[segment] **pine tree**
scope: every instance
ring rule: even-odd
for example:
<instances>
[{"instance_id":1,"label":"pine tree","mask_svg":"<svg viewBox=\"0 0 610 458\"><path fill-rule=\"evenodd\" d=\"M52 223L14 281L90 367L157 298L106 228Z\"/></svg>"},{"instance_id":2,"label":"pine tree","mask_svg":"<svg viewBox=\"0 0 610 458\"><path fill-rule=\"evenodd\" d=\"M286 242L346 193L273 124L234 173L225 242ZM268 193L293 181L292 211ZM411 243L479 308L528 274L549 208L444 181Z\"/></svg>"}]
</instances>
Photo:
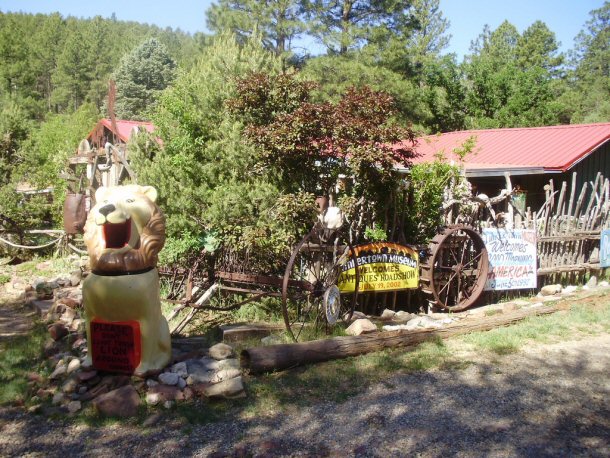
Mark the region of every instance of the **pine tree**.
<instances>
[{"instance_id":1,"label":"pine tree","mask_svg":"<svg viewBox=\"0 0 610 458\"><path fill-rule=\"evenodd\" d=\"M166 48L154 37L144 42L130 53L124 56L119 67L113 75L117 90L117 97L115 107L115 114L120 119L145 119L153 109L161 91L171 84L176 75L176 64L167 52Z\"/></svg>"},{"instance_id":2,"label":"pine tree","mask_svg":"<svg viewBox=\"0 0 610 458\"><path fill-rule=\"evenodd\" d=\"M268 184L252 171L255 154L252 148L242 140L243 125L227 113L225 103L236 92L235 83L236 77L259 71L278 73L281 68L280 60L262 47L255 37L241 46L233 35L225 33L215 38L213 44L204 50L203 56L190 71L180 74L169 89L161 95L153 119L156 128L155 135L163 139L163 148L152 157L145 151L133 155L132 160L140 183L156 183L160 193L160 200L168 219L168 233L172 236L179 236L185 231L196 235L206 231L220 233L228 242L237 240L243 233L240 228L246 225L256 226L257 215L265 208L272 205L277 195Z\"/></svg>"},{"instance_id":3,"label":"pine tree","mask_svg":"<svg viewBox=\"0 0 610 458\"><path fill-rule=\"evenodd\" d=\"M266 48L273 51L278 55L283 55L292 51L293 41L302 33L305 27L302 20L298 0L274 0L262 2L254 0L220 0L218 5L213 4L206 13L208 26L213 32L229 31L233 32L241 42L256 33L260 35Z\"/></svg>"},{"instance_id":4,"label":"pine tree","mask_svg":"<svg viewBox=\"0 0 610 458\"><path fill-rule=\"evenodd\" d=\"M552 35L543 23L537 23L527 29L522 37L513 25L506 21L493 32L486 27L481 35L471 46L472 54L466 57L464 68L469 88L466 103L469 114L469 126L486 128L495 127L507 127L538 126L559 123L562 107L556 101L559 95L553 80L553 73L557 68L557 60L554 54L557 48Z\"/></svg>"},{"instance_id":5,"label":"pine tree","mask_svg":"<svg viewBox=\"0 0 610 458\"><path fill-rule=\"evenodd\" d=\"M603 7L590 12L591 19L585 24L585 28L579 33L575 40L575 48L572 54L572 65L574 69L571 74L572 89L567 96L568 104L572 107L571 122L605 122L610 121L610 2L606 1Z\"/></svg>"},{"instance_id":6,"label":"pine tree","mask_svg":"<svg viewBox=\"0 0 610 458\"><path fill-rule=\"evenodd\" d=\"M377 40L388 32L396 33L409 23L409 11L412 1L388 0L371 1L357 0L303 0L303 8L309 21L309 32L328 48L331 53L345 54L348 50L359 48L371 40Z\"/></svg>"}]
</instances>

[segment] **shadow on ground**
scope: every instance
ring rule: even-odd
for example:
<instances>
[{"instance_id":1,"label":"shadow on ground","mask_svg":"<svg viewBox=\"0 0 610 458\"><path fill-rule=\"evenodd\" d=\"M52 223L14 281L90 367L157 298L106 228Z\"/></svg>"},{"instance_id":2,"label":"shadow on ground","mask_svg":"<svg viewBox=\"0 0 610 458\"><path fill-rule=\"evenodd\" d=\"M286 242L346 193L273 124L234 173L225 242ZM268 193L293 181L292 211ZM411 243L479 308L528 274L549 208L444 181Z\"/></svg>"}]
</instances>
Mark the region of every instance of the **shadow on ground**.
<instances>
[{"instance_id":1,"label":"shadow on ground","mask_svg":"<svg viewBox=\"0 0 610 458\"><path fill-rule=\"evenodd\" d=\"M199 425L189 425L168 417L153 428L125 425L87 426L52 420L13 409L0 410L0 448L5 456L20 456L29 454L49 456L165 456L169 454L184 456L374 456L382 457L419 455L424 456L610 456L610 418L608 369L610 365L610 336L602 335L559 345L543 346L539 352L526 351L504 357L500 363L473 364L460 370L439 370L394 376L339 404L330 402L302 406L296 403L288 408L289 414L270 414L264 418L244 419ZM344 382L357 384L357 378Z\"/></svg>"}]
</instances>

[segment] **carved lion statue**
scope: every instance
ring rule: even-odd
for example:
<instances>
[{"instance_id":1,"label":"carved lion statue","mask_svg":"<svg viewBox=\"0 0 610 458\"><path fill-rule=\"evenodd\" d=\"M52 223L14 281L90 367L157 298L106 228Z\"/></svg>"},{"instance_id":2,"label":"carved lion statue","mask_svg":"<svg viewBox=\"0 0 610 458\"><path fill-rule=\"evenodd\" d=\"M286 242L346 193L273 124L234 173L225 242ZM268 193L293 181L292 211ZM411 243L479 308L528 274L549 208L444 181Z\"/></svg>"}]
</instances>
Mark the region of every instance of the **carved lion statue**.
<instances>
[{"instance_id":1,"label":"carved lion statue","mask_svg":"<svg viewBox=\"0 0 610 458\"><path fill-rule=\"evenodd\" d=\"M88 215L84 238L90 258L91 273L83 283L83 299L87 328L88 358L85 364L101 369L140 374L163 368L171 359L171 343L167 321L162 314L159 293L159 278L156 266L159 252L165 243L165 217L156 203L157 191L151 186L128 185L112 187L101 187L95 192L96 203ZM119 344L121 338L128 339Z\"/></svg>"}]
</instances>

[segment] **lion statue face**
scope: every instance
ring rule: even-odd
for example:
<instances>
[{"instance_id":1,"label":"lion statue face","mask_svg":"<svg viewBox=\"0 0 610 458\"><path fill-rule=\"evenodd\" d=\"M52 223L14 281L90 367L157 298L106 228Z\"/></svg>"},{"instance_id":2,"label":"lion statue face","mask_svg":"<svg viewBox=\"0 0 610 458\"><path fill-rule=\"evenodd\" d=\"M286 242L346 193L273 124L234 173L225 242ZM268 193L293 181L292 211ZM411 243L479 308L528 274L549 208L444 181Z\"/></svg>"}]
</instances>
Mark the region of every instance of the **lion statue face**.
<instances>
[{"instance_id":1,"label":"lion statue face","mask_svg":"<svg viewBox=\"0 0 610 458\"><path fill-rule=\"evenodd\" d=\"M90 263L92 271L114 273L139 271L156 266L158 254L165 242L165 217L155 202L157 197L157 190L151 186L127 185L125 186L99 187L95 194L96 204L89 213L85 227L84 239L90 258Z\"/></svg>"}]
</instances>

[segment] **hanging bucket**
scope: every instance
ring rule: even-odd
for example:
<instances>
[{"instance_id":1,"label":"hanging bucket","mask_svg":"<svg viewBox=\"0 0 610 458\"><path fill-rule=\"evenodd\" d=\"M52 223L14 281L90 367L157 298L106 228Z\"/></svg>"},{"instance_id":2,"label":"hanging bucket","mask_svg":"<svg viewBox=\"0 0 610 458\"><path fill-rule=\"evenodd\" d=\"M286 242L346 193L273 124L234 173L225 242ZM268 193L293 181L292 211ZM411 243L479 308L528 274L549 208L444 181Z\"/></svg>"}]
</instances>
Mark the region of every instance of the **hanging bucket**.
<instances>
[{"instance_id":1,"label":"hanging bucket","mask_svg":"<svg viewBox=\"0 0 610 458\"><path fill-rule=\"evenodd\" d=\"M86 195L78 193L67 193L64 203L63 212L64 229L67 234L75 234L82 233L87 218L86 203Z\"/></svg>"}]
</instances>

